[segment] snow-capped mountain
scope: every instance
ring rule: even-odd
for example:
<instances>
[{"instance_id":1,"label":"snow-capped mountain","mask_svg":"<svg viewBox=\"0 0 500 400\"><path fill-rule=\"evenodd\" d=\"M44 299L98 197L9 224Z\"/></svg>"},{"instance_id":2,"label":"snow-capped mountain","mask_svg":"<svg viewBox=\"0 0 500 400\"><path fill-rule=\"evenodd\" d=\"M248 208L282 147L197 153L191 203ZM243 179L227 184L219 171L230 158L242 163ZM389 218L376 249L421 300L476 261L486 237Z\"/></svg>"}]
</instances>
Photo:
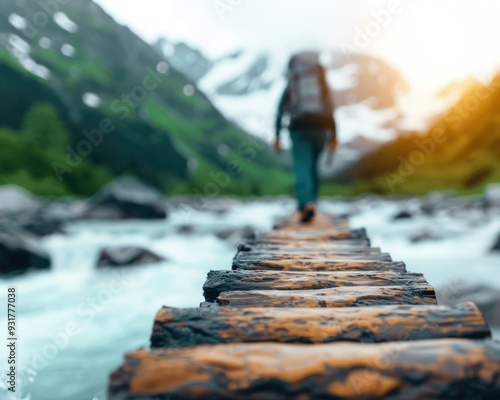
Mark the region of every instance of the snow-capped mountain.
<instances>
[{"instance_id":1,"label":"snow-capped mountain","mask_svg":"<svg viewBox=\"0 0 500 400\"><path fill-rule=\"evenodd\" d=\"M263 52L247 51L238 51L216 60L210 60L199 51L183 43L172 43L160 38L155 47L174 67L196 81L198 86L224 114L251 134L269 139L272 137L277 103L286 83L284 75L289 55L274 55ZM348 59L341 54L332 53L324 55L325 65L328 69L328 79L332 89L337 108L336 115L339 131L339 141L348 142L360 135L378 140L384 140L393 137L394 130L389 124L400 117L395 107L397 98L407 90L407 83L397 70L381 60L367 55L353 54Z\"/></svg>"}]
</instances>

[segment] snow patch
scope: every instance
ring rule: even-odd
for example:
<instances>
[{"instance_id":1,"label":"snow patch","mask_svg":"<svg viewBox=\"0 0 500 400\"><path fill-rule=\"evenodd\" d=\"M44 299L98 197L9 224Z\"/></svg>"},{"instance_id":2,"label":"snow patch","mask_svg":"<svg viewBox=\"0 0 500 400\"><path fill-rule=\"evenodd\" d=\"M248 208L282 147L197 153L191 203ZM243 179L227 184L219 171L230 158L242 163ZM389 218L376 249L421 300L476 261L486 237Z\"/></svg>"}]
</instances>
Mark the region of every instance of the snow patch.
<instances>
[{"instance_id":1,"label":"snow patch","mask_svg":"<svg viewBox=\"0 0 500 400\"><path fill-rule=\"evenodd\" d=\"M68 57L72 57L76 54L76 50L72 45L68 44L64 44L61 48L61 50L62 54Z\"/></svg>"},{"instance_id":2,"label":"snow patch","mask_svg":"<svg viewBox=\"0 0 500 400\"><path fill-rule=\"evenodd\" d=\"M168 63L164 61L162 61L158 63L156 67L157 72L164 74L168 73L169 69L170 68Z\"/></svg>"},{"instance_id":3,"label":"snow patch","mask_svg":"<svg viewBox=\"0 0 500 400\"><path fill-rule=\"evenodd\" d=\"M83 102L89 107L94 108L98 108L101 103L101 99L97 94L93 93L85 93L82 98Z\"/></svg>"},{"instance_id":4,"label":"snow patch","mask_svg":"<svg viewBox=\"0 0 500 400\"><path fill-rule=\"evenodd\" d=\"M28 23L26 19L22 17L15 13L13 13L9 15L9 23L15 28L19 30L24 30L28 25Z\"/></svg>"},{"instance_id":5,"label":"snow patch","mask_svg":"<svg viewBox=\"0 0 500 400\"><path fill-rule=\"evenodd\" d=\"M65 13L61 12L56 12L58 13L55 13L53 18L54 22L58 25L63 29L71 33L76 33L78 30L78 25L69 18Z\"/></svg>"},{"instance_id":6,"label":"snow patch","mask_svg":"<svg viewBox=\"0 0 500 400\"><path fill-rule=\"evenodd\" d=\"M39 41L39 45L41 48L48 49L50 48L52 44L52 40L46 37L41 37Z\"/></svg>"},{"instance_id":7,"label":"snow patch","mask_svg":"<svg viewBox=\"0 0 500 400\"><path fill-rule=\"evenodd\" d=\"M183 91L184 95L188 96L189 97L194 95L195 91L195 89L193 85L189 84L184 86Z\"/></svg>"},{"instance_id":8,"label":"snow patch","mask_svg":"<svg viewBox=\"0 0 500 400\"><path fill-rule=\"evenodd\" d=\"M218 153L223 157L225 157L229 154L230 150L230 149L227 145L223 144L220 144L217 148Z\"/></svg>"},{"instance_id":9,"label":"snow patch","mask_svg":"<svg viewBox=\"0 0 500 400\"><path fill-rule=\"evenodd\" d=\"M28 71L33 74L43 79L48 79L50 76L50 70L44 66L37 63L32 59L29 56L31 50L31 46L28 43L18 36L14 34L10 34L8 38L6 45L7 49L12 56L17 59L20 64Z\"/></svg>"}]
</instances>

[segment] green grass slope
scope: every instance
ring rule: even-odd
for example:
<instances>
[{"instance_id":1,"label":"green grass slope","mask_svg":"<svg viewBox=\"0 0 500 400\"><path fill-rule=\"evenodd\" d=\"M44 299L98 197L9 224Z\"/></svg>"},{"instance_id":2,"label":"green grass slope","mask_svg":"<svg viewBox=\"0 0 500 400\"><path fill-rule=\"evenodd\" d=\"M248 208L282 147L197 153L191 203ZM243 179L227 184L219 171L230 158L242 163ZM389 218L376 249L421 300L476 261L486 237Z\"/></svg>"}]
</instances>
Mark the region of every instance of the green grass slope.
<instances>
[{"instance_id":1,"label":"green grass slope","mask_svg":"<svg viewBox=\"0 0 500 400\"><path fill-rule=\"evenodd\" d=\"M445 114L424 134L412 134L397 138L361 160L336 179L341 183L349 185L357 192L373 192L385 194L419 195L430 191L452 189L464 194L480 192L488 183L500 181L500 74L486 86L478 82L470 87L457 104Z\"/></svg>"}]
</instances>

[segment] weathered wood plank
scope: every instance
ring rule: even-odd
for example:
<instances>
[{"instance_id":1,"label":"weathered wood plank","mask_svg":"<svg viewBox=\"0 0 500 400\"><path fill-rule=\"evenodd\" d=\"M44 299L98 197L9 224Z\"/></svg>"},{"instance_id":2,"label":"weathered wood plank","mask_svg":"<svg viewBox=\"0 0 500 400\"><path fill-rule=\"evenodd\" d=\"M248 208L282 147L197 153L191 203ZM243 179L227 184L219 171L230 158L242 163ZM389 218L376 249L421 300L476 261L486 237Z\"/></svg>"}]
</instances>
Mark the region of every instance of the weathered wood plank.
<instances>
[{"instance_id":1,"label":"weathered wood plank","mask_svg":"<svg viewBox=\"0 0 500 400\"><path fill-rule=\"evenodd\" d=\"M383 271L406 272L406 268L404 262L392 262L368 260L357 260L355 261L345 259L341 260L331 260L319 262L290 260L274 261L257 261L233 260L232 270L262 270L285 271L374 271Z\"/></svg>"},{"instance_id":2,"label":"weathered wood plank","mask_svg":"<svg viewBox=\"0 0 500 400\"><path fill-rule=\"evenodd\" d=\"M213 400L246 399L253 400L274 399L278 400L323 399L380 399L397 400L446 399L470 399L497 400L500 396L500 343L489 341L478 342L469 340L451 339L408 342L391 342L382 344L342 343L312 345L262 343L256 344L226 344L211 346L200 346L188 349L161 349L129 353L121 367L110 375L109 400L133 400L186 399Z\"/></svg>"},{"instance_id":3,"label":"weathered wood plank","mask_svg":"<svg viewBox=\"0 0 500 400\"><path fill-rule=\"evenodd\" d=\"M338 253L333 255L311 254L298 254L276 253L274 254L264 253L241 252L242 253L237 253L234 259L235 262L269 262L278 261L301 262L306 262L325 263L331 261L354 261L358 260L371 261L392 261L391 257L388 253L372 254L358 254Z\"/></svg>"},{"instance_id":4,"label":"weathered wood plank","mask_svg":"<svg viewBox=\"0 0 500 400\"><path fill-rule=\"evenodd\" d=\"M366 233L365 229L346 230L333 230L311 231L273 231L257 237L257 240L289 240L312 241L344 240L355 239L361 239L366 238Z\"/></svg>"},{"instance_id":5,"label":"weathered wood plank","mask_svg":"<svg viewBox=\"0 0 500 400\"><path fill-rule=\"evenodd\" d=\"M300 222L298 214L294 214L287 218L283 218L275 222L274 227L275 230L301 230L334 229L343 228L349 226L349 222L347 218L334 216L326 214L319 212L315 217L310 223L304 224Z\"/></svg>"},{"instance_id":6,"label":"weathered wood plank","mask_svg":"<svg viewBox=\"0 0 500 400\"><path fill-rule=\"evenodd\" d=\"M229 306L237 308L258 307L356 307L406 304L413 305L437 304L434 289L429 285L416 285L414 286L392 286L370 287L363 286L349 287L342 287L314 290L292 290L288 291L268 290L242 291L225 292L221 293L216 302L222 306Z\"/></svg>"},{"instance_id":7,"label":"weathered wood plank","mask_svg":"<svg viewBox=\"0 0 500 400\"><path fill-rule=\"evenodd\" d=\"M238 247L238 251L266 251L290 249L299 250L313 250L317 249L334 250L362 250L371 248L368 241L345 241L343 240L335 241L273 241L248 241L241 243Z\"/></svg>"},{"instance_id":8,"label":"weathered wood plank","mask_svg":"<svg viewBox=\"0 0 500 400\"><path fill-rule=\"evenodd\" d=\"M240 270L238 271L210 271L203 287L205 300L213 303L222 292L253 290L310 290L349 286L396 286L428 284L422 274L408 273L400 273L388 271L379 272L369 271L343 271L334 273L325 272L250 271Z\"/></svg>"},{"instance_id":9,"label":"weathered wood plank","mask_svg":"<svg viewBox=\"0 0 500 400\"><path fill-rule=\"evenodd\" d=\"M244 310L221 307L206 309L188 309L162 308L156 316L150 345L155 348L167 348L186 347L198 345L245 342L314 343L328 343L338 341L373 342L420 340L443 338L462 338L481 339L491 337L491 332L478 308L472 302L449 306L397 306L319 309L315 308L253 308Z\"/></svg>"}]
</instances>

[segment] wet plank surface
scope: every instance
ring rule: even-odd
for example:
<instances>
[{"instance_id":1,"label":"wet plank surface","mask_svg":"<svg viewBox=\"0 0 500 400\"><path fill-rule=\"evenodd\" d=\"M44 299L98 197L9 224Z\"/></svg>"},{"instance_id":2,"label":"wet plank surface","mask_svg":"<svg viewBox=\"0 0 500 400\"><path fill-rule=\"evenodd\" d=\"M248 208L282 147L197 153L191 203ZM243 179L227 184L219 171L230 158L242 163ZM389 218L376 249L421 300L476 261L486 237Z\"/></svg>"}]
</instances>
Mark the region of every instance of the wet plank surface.
<instances>
[{"instance_id":1,"label":"wet plank surface","mask_svg":"<svg viewBox=\"0 0 500 400\"><path fill-rule=\"evenodd\" d=\"M321 309L315 308L252 308L243 310L226 307L216 307L208 309L186 309L162 308L156 316L151 341L152 347L187 347L203 344L213 344L249 342L310 343L326 343L339 341L372 342L418 340L444 338L467 338L480 339L490 337L491 333L481 313L472 302L450 306L395 306Z\"/></svg>"},{"instance_id":2,"label":"wet plank surface","mask_svg":"<svg viewBox=\"0 0 500 400\"><path fill-rule=\"evenodd\" d=\"M287 291L267 290L258 290L223 292L217 297L217 303L222 306L241 307L362 307L379 305L414 304L437 304L434 288L429 285L408 286L386 286L376 287L366 286L346 287L312 290L291 290Z\"/></svg>"},{"instance_id":3,"label":"wet plank surface","mask_svg":"<svg viewBox=\"0 0 500 400\"><path fill-rule=\"evenodd\" d=\"M432 341L392 342L381 344L358 344L347 343L312 345L263 343L255 344L226 344L210 346L199 346L192 348L143 351L127 354L125 362L110 378L110 397L114 399L278 399L401 399L410 400L433 399L500 399L500 344L486 341L480 342L469 340L434 340Z\"/></svg>"},{"instance_id":4,"label":"wet plank surface","mask_svg":"<svg viewBox=\"0 0 500 400\"><path fill-rule=\"evenodd\" d=\"M422 274L408 273L401 273L389 271L378 272L374 271L342 271L334 273L312 271L308 272L270 271L252 271L239 270L235 271L210 271L203 287L205 300L214 302L221 292L257 290L307 290L349 286L399 286L429 284Z\"/></svg>"}]
</instances>

